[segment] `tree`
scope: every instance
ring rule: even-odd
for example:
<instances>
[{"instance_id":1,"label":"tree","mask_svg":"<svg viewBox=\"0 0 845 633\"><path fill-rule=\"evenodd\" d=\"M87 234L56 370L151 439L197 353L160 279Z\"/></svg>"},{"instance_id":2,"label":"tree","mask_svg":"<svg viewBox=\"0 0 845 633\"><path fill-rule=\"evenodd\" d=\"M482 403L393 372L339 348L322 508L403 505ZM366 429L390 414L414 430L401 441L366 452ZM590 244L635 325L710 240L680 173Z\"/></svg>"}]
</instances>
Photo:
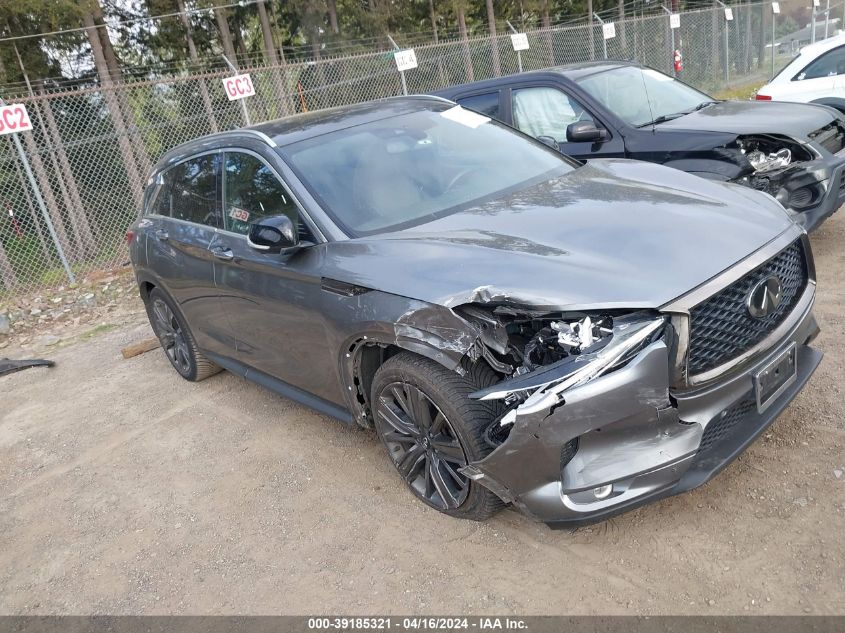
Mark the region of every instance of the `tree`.
<instances>
[{"instance_id":1,"label":"tree","mask_svg":"<svg viewBox=\"0 0 845 633\"><path fill-rule=\"evenodd\" d=\"M486 0L486 5L487 15L490 37L494 76L501 76L501 66L499 56L495 18L493 0Z\"/></svg>"},{"instance_id":2,"label":"tree","mask_svg":"<svg viewBox=\"0 0 845 633\"><path fill-rule=\"evenodd\" d=\"M184 28L189 57L194 64L199 64L199 58L193 34L193 30L190 18L186 13L184 0L176 0L177 7L180 15L180 20ZM206 115L212 132L218 132L218 126L215 115L212 101L209 94L205 79L200 79L198 86Z\"/></svg>"},{"instance_id":3,"label":"tree","mask_svg":"<svg viewBox=\"0 0 845 633\"><path fill-rule=\"evenodd\" d=\"M457 15L460 37L462 41L462 45L467 82L474 82L474 73L471 54L469 49L468 34L466 19L466 0L454 0L454 8Z\"/></svg>"},{"instance_id":4,"label":"tree","mask_svg":"<svg viewBox=\"0 0 845 633\"><path fill-rule=\"evenodd\" d=\"M231 32L229 27L228 18L228 10L222 6L226 4L225 0L213 0L214 9L213 10L224 55L229 59L230 63L237 65L237 58Z\"/></svg>"},{"instance_id":5,"label":"tree","mask_svg":"<svg viewBox=\"0 0 845 633\"><path fill-rule=\"evenodd\" d=\"M102 94L111 117L120 153L125 167L130 189L137 209L142 209L142 200L141 185L144 179L140 175L135 160L131 144L121 110L106 57L93 13L85 13L83 20L86 34L90 43L96 69L100 79L102 90Z\"/></svg>"}]
</instances>

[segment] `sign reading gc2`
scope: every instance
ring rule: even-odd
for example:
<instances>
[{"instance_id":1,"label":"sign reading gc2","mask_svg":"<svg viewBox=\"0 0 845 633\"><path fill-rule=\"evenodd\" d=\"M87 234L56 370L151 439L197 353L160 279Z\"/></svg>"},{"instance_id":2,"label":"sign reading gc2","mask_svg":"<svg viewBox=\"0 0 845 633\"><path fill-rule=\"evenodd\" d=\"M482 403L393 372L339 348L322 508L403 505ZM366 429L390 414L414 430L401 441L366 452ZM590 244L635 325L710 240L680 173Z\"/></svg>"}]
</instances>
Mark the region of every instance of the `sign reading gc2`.
<instances>
[{"instance_id":1,"label":"sign reading gc2","mask_svg":"<svg viewBox=\"0 0 845 633\"><path fill-rule=\"evenodd\" d=\"M9 105L0 106L0 135L32 130L32 125L26 109L23 104L13 104Z\"/></svg>"},{"instance_id":2,"label":"sign reading gc2","mask_svg":"<svg viewBox=\"0 0 845 633\"><path fill-rule=\"evenodd\" d=\"M255 95L254 87L251 78L249 74L242 74L231 77L222 79L222 80L229 101L236 100Z\"/></svg>"}]
</instances>

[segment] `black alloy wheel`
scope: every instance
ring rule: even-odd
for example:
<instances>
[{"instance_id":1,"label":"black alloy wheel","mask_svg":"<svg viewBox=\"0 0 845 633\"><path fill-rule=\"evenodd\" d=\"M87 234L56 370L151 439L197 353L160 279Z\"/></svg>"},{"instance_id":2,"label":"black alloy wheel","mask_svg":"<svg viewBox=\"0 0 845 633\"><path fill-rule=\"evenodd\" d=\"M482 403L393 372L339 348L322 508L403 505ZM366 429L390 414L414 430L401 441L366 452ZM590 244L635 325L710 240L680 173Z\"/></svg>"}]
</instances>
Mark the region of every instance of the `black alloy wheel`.
<instances>
[{"instance_id":1,"label":"black alloy wheel","mask_svg":"<svg viewBox=\"0 0 845 633\"><path fill-rule=\"evenodd\" d=\"M190 373L191 367L189 344L178 320L172 310L162 298L156 297L152 303L152 310L155 321L154 328L160 340L162 347L171 363L178 372L184 376Z\"/></svg>"},{"instance_id":2,"label":"black alloy wheel","mask_svg":"<svg viewBox=\"0 0 845 633\"><path fill-rule=\"evenodd\" d=\"M376 404L376 422L379 426L379 433L387 447L394 464L410 488L425 502L439 510L457 509L463 504L468 495L470 480L458 471L468 463L457 436L448 419L429 397L416 386L400 382L392 382L383 389Z\"/></svg>"}]
</instances>

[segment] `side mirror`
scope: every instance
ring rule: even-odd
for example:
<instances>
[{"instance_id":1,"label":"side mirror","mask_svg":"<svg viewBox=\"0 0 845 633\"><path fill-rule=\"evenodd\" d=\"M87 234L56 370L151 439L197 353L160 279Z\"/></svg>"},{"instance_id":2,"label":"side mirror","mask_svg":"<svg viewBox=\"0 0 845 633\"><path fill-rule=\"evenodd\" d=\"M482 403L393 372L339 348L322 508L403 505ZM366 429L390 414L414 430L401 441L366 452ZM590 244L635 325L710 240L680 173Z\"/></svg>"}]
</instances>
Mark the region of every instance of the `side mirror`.
<instances>
[{"instance_id":1,"label":"side mirror","mask_svg":"<svg viewBox=\"0 0 845 633\"><path fill-rule=\"evenodd\" d=\"M593 121L578 121L571 124L567 127L567 142L600 142L606 140L607 136L606 130L597 127Z\"/></svg>"},{"instance_id":2,"label":"side mirror","mask_svg":"<svg viewBox=\"0 0 845 633\"><path fill-rule=\"evenodd\" d=\"M254 249L266 253L278 253L287 248L297 246L298 242L297 230L289 217L285 215L278 215L263 218L249 225L247 240L248 245Z\"/></svg>"},{"instance_id":3,"label":"side mirror","mask_svg":"<svg viewBox=\"0 0 845 633\"><path fill-rule=\"evenodd\" d=\"M561 151L558 143L553 137L545 135L540 136L536 137L537 140L546 145L557 151Z\"/></svg>"}]
</instances>

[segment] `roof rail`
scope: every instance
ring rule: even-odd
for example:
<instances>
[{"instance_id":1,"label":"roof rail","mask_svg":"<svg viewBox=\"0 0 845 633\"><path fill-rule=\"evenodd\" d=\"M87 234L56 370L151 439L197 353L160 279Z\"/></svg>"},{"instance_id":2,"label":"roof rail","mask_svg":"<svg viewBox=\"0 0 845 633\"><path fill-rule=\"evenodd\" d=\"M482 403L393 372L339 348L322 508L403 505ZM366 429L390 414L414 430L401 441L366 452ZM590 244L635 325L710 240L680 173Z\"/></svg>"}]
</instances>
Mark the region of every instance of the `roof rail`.
<instances>
[{"instance_id":1,"label":"roof rail","mask_svg":"<svg viewBox=\"0 0 845 633\"><path fill-rule=\"evenodd\" d=\"M269 146L274 148L277 147L277 143L266 134L258 130L247 128L237 128L237 129L215 133L202 137L207 139L236 134L242 134L254 136L261 140Z\"/></svg>"}]
</instances>

